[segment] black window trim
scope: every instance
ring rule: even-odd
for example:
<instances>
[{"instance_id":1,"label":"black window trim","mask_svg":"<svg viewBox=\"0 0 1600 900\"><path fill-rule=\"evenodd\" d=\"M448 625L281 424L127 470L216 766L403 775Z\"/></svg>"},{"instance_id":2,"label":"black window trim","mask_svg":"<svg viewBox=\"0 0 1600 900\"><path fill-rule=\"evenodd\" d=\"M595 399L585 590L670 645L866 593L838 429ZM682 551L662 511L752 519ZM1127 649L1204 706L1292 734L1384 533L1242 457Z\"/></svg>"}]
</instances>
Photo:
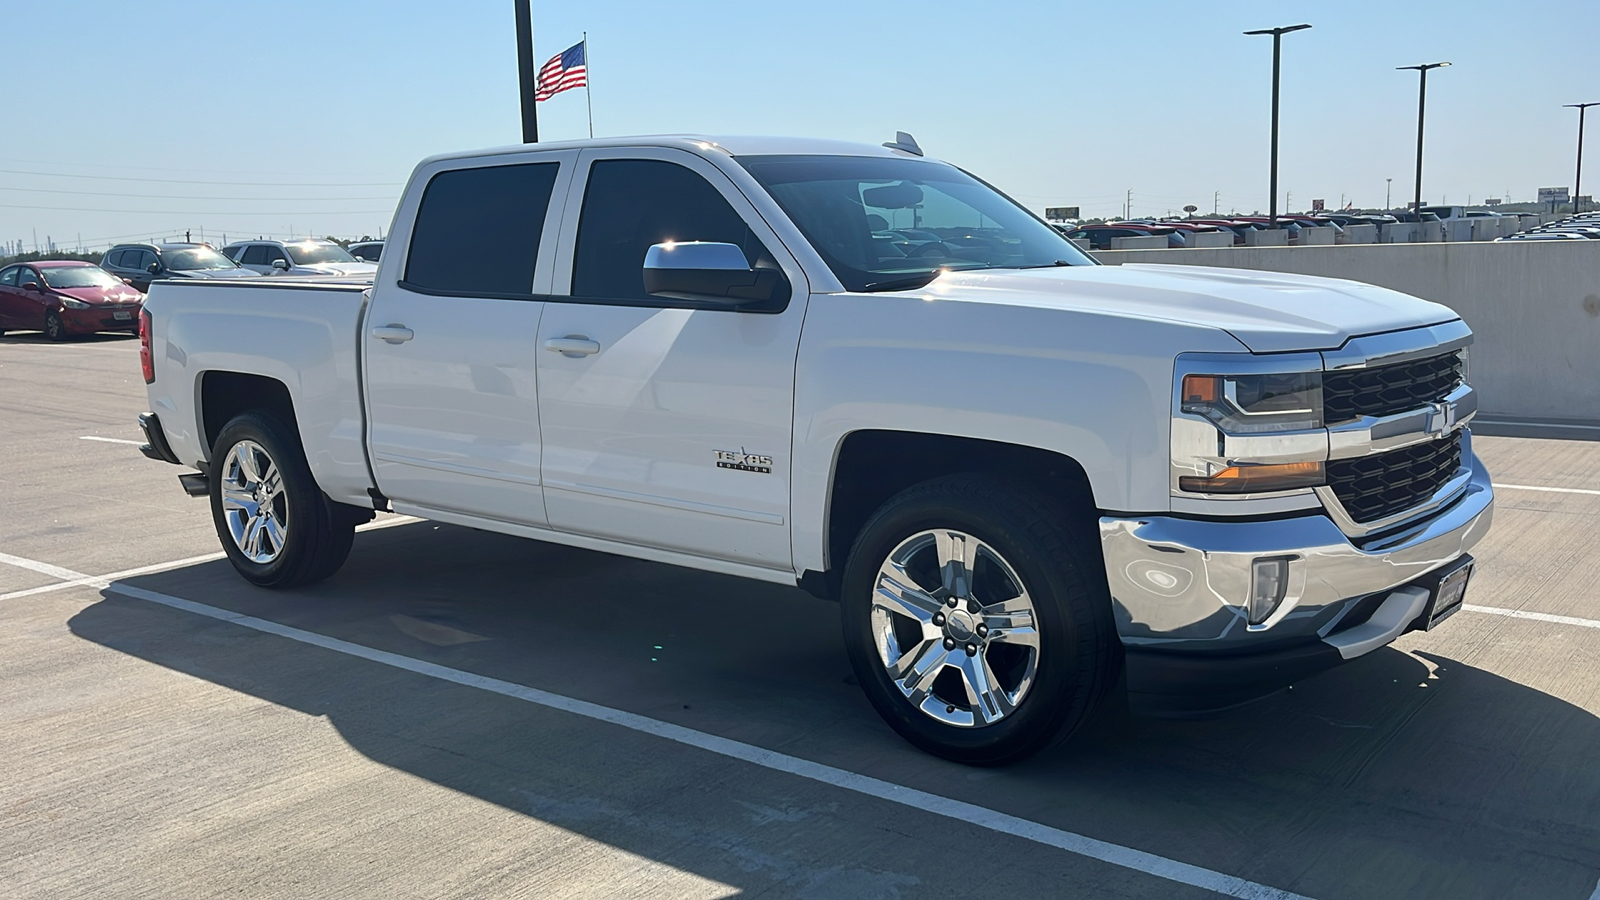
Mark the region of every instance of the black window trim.
<instances>
[{"instance_id":1,"label":"black window trim","mask_svg":"<svg viewBox=\"0 0 1600 900\"><path fill-rule=\"evenodd\" d=\"M716 302L659 297L650 299L594 297L573 295L517 293L450 291L423 287L400 279L395 285L409 292L429 296L470 299L484 299L531 302L566 303L599 306L682 309L761 314L780 314L787 308L787 302L782 308L761 300L735 306Z\"/></svg>"}]
</instances>

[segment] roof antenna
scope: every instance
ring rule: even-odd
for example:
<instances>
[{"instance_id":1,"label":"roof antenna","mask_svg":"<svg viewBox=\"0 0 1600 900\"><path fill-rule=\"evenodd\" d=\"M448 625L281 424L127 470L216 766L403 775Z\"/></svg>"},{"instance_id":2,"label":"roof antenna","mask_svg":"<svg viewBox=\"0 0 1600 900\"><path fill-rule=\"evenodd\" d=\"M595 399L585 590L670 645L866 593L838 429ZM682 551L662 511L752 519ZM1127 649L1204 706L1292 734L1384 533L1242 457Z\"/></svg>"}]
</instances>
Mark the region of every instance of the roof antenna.
<instances>
[{"instance_id":1,"label":"roof antenna","mask_svg":"<svg viewBox=\"0 0 1600 900\"><path fill-rule=\"evenodd\" d=\"M881 145L890 149L903 151L919 157L924 157L924 153L912 135L903 131L898 131L894 142Z\"/></svg>"}]
</instances>

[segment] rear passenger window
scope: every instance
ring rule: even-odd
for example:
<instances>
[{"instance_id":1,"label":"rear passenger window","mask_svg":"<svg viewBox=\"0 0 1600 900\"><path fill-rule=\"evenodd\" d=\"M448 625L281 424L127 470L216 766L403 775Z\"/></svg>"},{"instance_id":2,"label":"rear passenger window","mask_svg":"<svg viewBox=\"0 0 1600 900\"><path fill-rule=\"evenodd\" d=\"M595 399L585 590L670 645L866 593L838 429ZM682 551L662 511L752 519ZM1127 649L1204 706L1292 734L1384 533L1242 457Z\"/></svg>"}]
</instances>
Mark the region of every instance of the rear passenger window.
<instances>
[{"instance_id":1,"label":"rear passenger window","mask_svg":"<svg viewBox=\"0 0 1600 900\"><path fill-rule=\"evenodd\" d=\"M644 290L643 264L650 245L668 241L728 242L742 247L751 266L776 267L776 262L727 200L701 176L682 165L658 160L600 160L591 165L576 240L571 293L578 298L637 300L664 303Z\"/></svg>"},{"instance_id":2,"label":"rear passenger window","mask_svg":"<svg viewBox=\"0 0 1600 900\"><path fill-rule=\"evenodd\" d=\"M0 272L0 285L15 286L18 281L18 276L20 269L13 267Z\"/></svg>"},{"instance_id":3,"label":"rear passenger window","mask_svg":"<svg viewBox=\"0 0 1600 900\"><path fill-rule=\"evenodd\" d=\"M245 248L243 253L238 260L242 265L268 265L266 249L266 245L250 245Z\"/></svg>"},{"instance_id":4,"label":"rear passenger window","mask_svg":"<svg viewBox=\"0 0 1600 900\"><path fill-rule=\"evenodd\" d=\"M435 175L424 190L410 244L403 281L405 286L448 295L477 296L492 295L526 296L531 295L540 240L559 165L553 162L452 170Z\"/></svg>"}]
</instances>

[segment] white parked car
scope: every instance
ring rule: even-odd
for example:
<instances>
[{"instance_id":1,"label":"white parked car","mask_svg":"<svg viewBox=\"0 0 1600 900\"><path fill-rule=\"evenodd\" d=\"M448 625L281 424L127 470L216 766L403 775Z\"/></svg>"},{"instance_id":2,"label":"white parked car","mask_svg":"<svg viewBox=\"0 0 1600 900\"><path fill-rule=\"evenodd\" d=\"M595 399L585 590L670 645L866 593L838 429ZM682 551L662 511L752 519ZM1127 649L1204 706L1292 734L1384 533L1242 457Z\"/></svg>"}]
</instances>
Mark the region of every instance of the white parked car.
<instances>
[{"instance_id":1,"label":"white parked car","mask_svg":"<svg viewBox=\"0 0 1600 900\"><path fill-rule=\"evenodd\" d=\"M358 260L337 243L319 238L289 242L262 240L237 242L223 248L222 253L245 268L264 275L286 274L299 276L314 275L329 275L371 279L376 275L377 264Z\"/></svg>"},{"instance_id":2,"label":"white parked car","mask_svg":"<svg viewBox=\"0 0 1600 900\"><path fill-rule=\"evenodd\" d=\"M1125 686L1136 708L1194 711L1242 703L1439 623L1461 607L1474 546L1490 528L1493 493L1468 429L1477 397L1465 380L1469 327L1448 307L1352 281L1254 271L1155 265L1101 266L1027 209L957 168L925 157L905 135L885 147L778 138L647 137L529 145L425 159L411 176L373 286L314 280L217 285L156 281L143 308L146 455L194 468L179 480L208 499L224 551L244 579L275 588L332 575L350 552L354 526L379 510L793 586L839 601L847 650L863 690L888 723L916 746L964 763L997 764L1019 759L1069 735L1104 698ZM883 226L934 234L939 252L904 253Z\"/></svg>"}]
</instances>

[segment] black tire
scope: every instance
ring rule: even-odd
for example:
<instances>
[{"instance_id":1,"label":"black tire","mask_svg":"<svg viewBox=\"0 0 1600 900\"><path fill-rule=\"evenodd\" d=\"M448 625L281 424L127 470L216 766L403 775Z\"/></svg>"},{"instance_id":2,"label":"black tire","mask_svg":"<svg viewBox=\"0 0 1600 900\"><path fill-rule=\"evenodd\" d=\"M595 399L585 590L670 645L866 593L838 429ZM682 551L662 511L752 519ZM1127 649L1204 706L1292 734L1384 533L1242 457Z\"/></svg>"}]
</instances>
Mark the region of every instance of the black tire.
<instances>
[{"instance_id":1,"label":"black tire","mask_svg":"<svg viewBox=\"0 0 1600 900\"><path fill-rule=\"evenodd\" d=\"M1014 763L1064 740L1084 723L1116 683L1121 663L1121 644L1115 633L1107 587L1095 539L1093 510L1063 503L1059 498L993 475L951 475L910 487L885 503L865 524L847 561L842 583L841 606L846 647L857 678L877 712L904 738L927 752L965 764L993 766ZM1032 682L1008 713L984 725L974 713L971 725L949 724L918 708L897 685L888 672L874 632L872 606L881 565L915 535L938 529L958 530L991 547L1015 573L1033 604L1038 641ZM969 580L975 584L983 577L975 566ZM993 647L979 651L988 659Z\"/></svg>"},{"instance_id":2,"label":"black tire","mask_svg":"<svg viewBox=\"0 0 1600 900\"><path fill-rule=\"evenodd\" d=\"M62 342L68 340L70 336L57 310L50 310L46 312L44 324L42 330L45 336L51 341Z\"/></svg>"},{"instance_id":3,"label":"black tire","mask_svg":"<svg viewBox=\"0 0 1600 900\"><path fill-rule=\"evenodd\" d=\"M263 410L241 414L222 428L213 449L209 474L210 504L220 543L239 574L256 585L272 588L286 588L310 584L328 577L341 567L351 550L355 525L372 517L371 511L332 502L321 491L308 468L298 435L278 418ZM262 448L275 466L282 482L284 540L273 559L259 563L246 555L234 538L222 503L230 451L246 440Z\"/></svg>"}]
</instances>

